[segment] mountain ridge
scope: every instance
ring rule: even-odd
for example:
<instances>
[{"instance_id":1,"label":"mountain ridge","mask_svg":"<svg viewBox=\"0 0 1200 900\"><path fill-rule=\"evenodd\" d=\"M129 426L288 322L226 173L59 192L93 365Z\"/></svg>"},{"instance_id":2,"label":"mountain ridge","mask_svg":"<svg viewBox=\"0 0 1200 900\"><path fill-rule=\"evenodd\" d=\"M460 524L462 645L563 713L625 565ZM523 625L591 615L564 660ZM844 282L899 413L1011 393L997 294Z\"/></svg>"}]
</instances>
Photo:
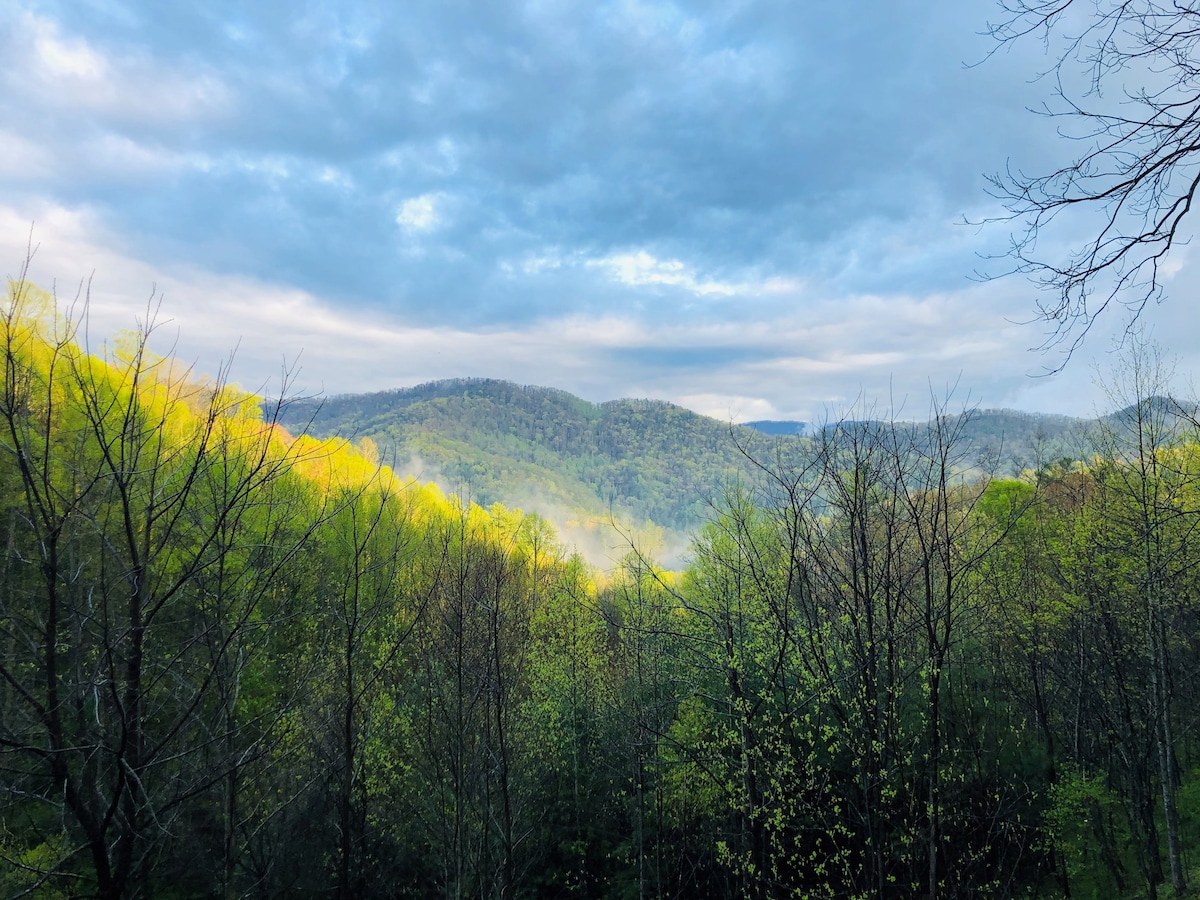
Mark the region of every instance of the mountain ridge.
<instances>
[{"instance_id":1,"label":"mountain ridge","mask_svg":"<svg viewBox=\"0 0 1200 900\"><path fill-rule=\"evenodd\" d=\"M541 512L554 507L555 519L593 520L613 517L638 526L649 523L679 534L687 534L706 518L711 502L733 480L753 481L754 460L799 453L828 426L807 425L804 433L763 433L761 423L726 423L663 400L631 397L593 403L561 389L488 378L455 378L375 392L302 399L286 404L280 419L286 429L319 435L374 440L384 461L487 505L497 502ZM1070 434L1089 420L1011 410L973 410L964 426L965 454L982 469L1009 476L1072 452Z\"/></svg>"}]
</instances>

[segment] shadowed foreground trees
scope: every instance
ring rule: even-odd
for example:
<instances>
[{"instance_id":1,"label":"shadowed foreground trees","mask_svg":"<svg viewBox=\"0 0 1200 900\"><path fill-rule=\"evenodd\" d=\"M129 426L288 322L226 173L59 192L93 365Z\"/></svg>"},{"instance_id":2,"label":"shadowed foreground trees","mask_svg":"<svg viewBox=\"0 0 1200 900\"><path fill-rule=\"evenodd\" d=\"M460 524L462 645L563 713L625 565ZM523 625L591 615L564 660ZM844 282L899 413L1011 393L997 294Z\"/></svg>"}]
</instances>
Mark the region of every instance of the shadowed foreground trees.
<instances>
[{"instance_id":1,"label":"shadowed foreground trees","mask_svg":"<svg viewBox=\"0 0 1200 900\"><path fill-rule=\"evenodd\" d=\"M923 426L858 416L822 429L801 457L753 460L759 479L729 486L681 573L666 572L634 551L608 576L567 554L544 519L497 507L486 510L396 477L346 441L290 437L240 391L192 381L148 352L144 333L102 358L83 351L47 296L15 284L1 323L0 503L5 539L0 575L0 893L5 896L854 897L1153 895L1168 884L1179 895L1195 880L1200 788L1195 741L1200 695L1196 529L1200 521L1200 449L1193 424L1154 394L1153 366L1128 372L1129 397L1085 461L1062 460L1016 481L977 478L958 452L971 415L949 416L937 404Z\"/></svg>"},{"instance_id":2,"label":"shadowed foreground trees","mask_svg":"<svg viewBox=\"0 0 1200 900\"><path fill-rule=\"evenodd\" d=\"M218 382L199 386L147 351L145 332L119 347L108 360L88 355L74 343L73 323L58 318L53 300L26 284L16 284L0 322L4 371L0 392L6 549L0 598L5 647L0 669L5 692L0 740L7 749L5 779L10 789L39 802L26 807L29 826L57 838L57 853L88 855L99 897L138 893L169 848L160 836L184 826L196 798L226 792L225 802L235 808L238 774L269 752L281 707L290 699L287 683L252 711L236 709L246 672L271 638L264 631L277 613L276 578L307 542L315 520L296 516L297 492L289 451L273 437L272 423L258 418L256 401ZM232 865L231 833L226 829L223 848L211 850Z\"/></svg>"}]
</instances>

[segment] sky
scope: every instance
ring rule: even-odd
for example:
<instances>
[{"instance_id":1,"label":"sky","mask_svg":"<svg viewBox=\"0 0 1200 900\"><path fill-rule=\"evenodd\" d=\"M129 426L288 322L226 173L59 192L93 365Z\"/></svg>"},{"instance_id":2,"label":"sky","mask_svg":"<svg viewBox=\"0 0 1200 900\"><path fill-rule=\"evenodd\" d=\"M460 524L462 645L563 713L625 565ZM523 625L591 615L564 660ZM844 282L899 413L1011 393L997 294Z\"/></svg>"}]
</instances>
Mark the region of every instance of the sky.
<instances>
[{"instance_id":1,"label":"sky","mask_svg":"<svg viewBox=\"0 0 1200 900\"><path fill-rule=\"evenodd\" d=\"M332 394L390 389L448 377L492 377L565 389L593 401L630 397L661 398L721 419L821 419L859 403L918 417L949 392L954 404L1088 415L1107 405L1095 382L1113 367L1113 341L1126 324L1119 310L1097 323L1082 350L1055 376L1061 357L1037 352L1046 328L1032 319L1038 291L1020 276L997 279L1012 230L986 179L1008 167L1043 172L1078 151L1031 109L1050 99L1045 49L1037 39L998 49L985 31L1001 14L993 0L856 0L852 2L591 0L231 3L145 0L0 1L0 264L9 277L27 273L78 313L86 295L89 343L153 322L152 347L263 393ZM1186 374L1197 369L1200 328L1186 308L1200 280L1184 246L1172 259L1166 301L1147 310L1142 322Z\"/></svg>"}]
</instances>

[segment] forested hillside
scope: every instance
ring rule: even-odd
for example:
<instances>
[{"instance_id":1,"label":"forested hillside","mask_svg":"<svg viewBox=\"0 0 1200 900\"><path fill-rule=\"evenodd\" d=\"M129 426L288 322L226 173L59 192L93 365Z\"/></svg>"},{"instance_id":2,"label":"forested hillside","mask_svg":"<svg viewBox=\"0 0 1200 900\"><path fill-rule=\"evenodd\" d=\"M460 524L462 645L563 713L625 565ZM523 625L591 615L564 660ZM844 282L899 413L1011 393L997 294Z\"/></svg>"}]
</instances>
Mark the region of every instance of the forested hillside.
<instances>
[{"instance_id":1,"label":"forested hillside","mask_svg":"<svg viewBox=\"0 0 1200 900\"><path fill-rule=\"evenodd\" d=\"M5 530L0 580L0 895L8 897L750 897L1144 897L1197 884L1200 843L1200 430L1139 376L1120 412L1100 422L1085 462L1052 462L1018 480L980 476L963 418L935 406L927 424L844 421L819 430L796 456L764 457L755 475L724 491L682 571L667 572L633 546L615 572L603 576L566 551L546 520L498 506L484 509L395 474L344 440L292 436L274 408L225 384L197 382L134 336L105 358L88 355L46 293L12 284L0 323L0 511Z\"/></svg>"},{"instance_id":2,"label":"forested hillside","mask_svg":"<svg viewBox=\"0 0 1200 900\"><path fill-rule=\"evenodd\" d=\"M607 520L610 514L628 523L648 522L684 533L702 521L722 485L752 470L734 438L755 453L764 454L772 444L762 436L722 423L661 401L619 400L595 405L560 390L473 379L431 383L407 389L289 404L281 420L292 430L373 440L384 458L404 471L413 470L485 505L495 502L535 509L546 508L581 519Z\"/></svg>"},{"instance_id":3,"label":"forested hillside","mask_svg":"<svg viewBox=\"0 0 1200 900\"><path fill-rule=\"evenodd\" d=\"M594 404L559 390L479 378L438 382L380 393L338 396L288 404L280 418L293 431L358 440L369 437L385 459L402 470L438 480L451 491L465 493L485 505L495 502L583 519L605 520L611 513L629 523L651 522L684 535L710 518L711 504L735 478L755 478L753 459L795 458L825 426L810 426L808 437L800 436L804 423L750 423L751 427L736 427L657 400L620 400ZM983 473L1012 476L1047 461L1080 453L1079 420L1002 410L972 411L964 418L962 465Z\"/></svg>"}]
</instances>

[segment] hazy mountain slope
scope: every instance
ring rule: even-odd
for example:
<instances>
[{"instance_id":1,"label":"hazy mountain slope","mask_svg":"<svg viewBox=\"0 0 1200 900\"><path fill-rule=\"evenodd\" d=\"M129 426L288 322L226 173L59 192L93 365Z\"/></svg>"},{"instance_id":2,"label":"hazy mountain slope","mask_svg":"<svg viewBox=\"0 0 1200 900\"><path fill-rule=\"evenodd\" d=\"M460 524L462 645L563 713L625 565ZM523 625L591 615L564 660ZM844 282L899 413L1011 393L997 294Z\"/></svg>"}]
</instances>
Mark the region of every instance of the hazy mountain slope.
<instances>
[{"instance_id":1,"label":"hazy mountain slope","mask_svg":"<svg viewBox=\"0 0 1200 900\"><path fill-rule=\"evenodd\" d=\"M496 502L538 511L561 520L604 518L611 511L626 522L648 522L686 533L704 519L709 503L734 477L752 476L752 467L737 444L759 458L802 452L809 439L785 432L790 423L769 422L770 436L752 427L734 427L662 401L622 400L594 404L560 390L492 380L470 379L428 383L410 388L292 403L282 421L292 431L376 441L384 461L468 496L484 505ZM962 466L982 472L1009 477L1045 461L1080 454L1077 436L1083 420L1002 410L972 411L963 429Z\"/></svg>"},{"instance_id":2,"label":"hazy mountain slope","mask_svg":"<svg viewBox=\"0 0 1200 900\"><path fill-rule=\"evenodd\" d=\"M1084 437L1089 421L1062 415L1034 414L1011 410L979 410L969 413L962 434L970 460L981 472L1003 477L1015 476L1027 469L1035 469L1063 457L1074 459L1084 455Z\"/></svg>"},{"instance_id":3,"label":"hazy mountain slope","mask_svg":"<svg viewBox=\"0 0 1200 900\"><path fill-rule=\"evenodd\" d=\"M962 456L964 464L983 473L999 476L1013 476L1064 456L1075 458L1080 454L1085 427L1091 421L1062 415L1036 414L1004 409L971 410L962 429ZM745 425L768 435L808 434L820 435L826 426L790 421L750 421ZM950 416L952 423L962 416Z\"/></svg>"},{"instance_id":4,"label":"hazy mountain slope","mask_svg":"<svg viewBox=\"0 0 1200 900\"><path fill-rule=\"evenodd\" d=\"M479 503L501 502L535 509L557 506L579 516L606 516L610 509L624 519L639 523L647 521L685 532L702 519L710 498L729 480L751 469L732 438L729 425L662 401L622 400L593 404L559 390L488 380L453 380L374 394L337 396L320 401L292 403L282 421L290 430L375 440L385 460L468 494ZM776 441L739 428L734 431L755 452L766 453Z\"/></svg>"}]
</instances>

